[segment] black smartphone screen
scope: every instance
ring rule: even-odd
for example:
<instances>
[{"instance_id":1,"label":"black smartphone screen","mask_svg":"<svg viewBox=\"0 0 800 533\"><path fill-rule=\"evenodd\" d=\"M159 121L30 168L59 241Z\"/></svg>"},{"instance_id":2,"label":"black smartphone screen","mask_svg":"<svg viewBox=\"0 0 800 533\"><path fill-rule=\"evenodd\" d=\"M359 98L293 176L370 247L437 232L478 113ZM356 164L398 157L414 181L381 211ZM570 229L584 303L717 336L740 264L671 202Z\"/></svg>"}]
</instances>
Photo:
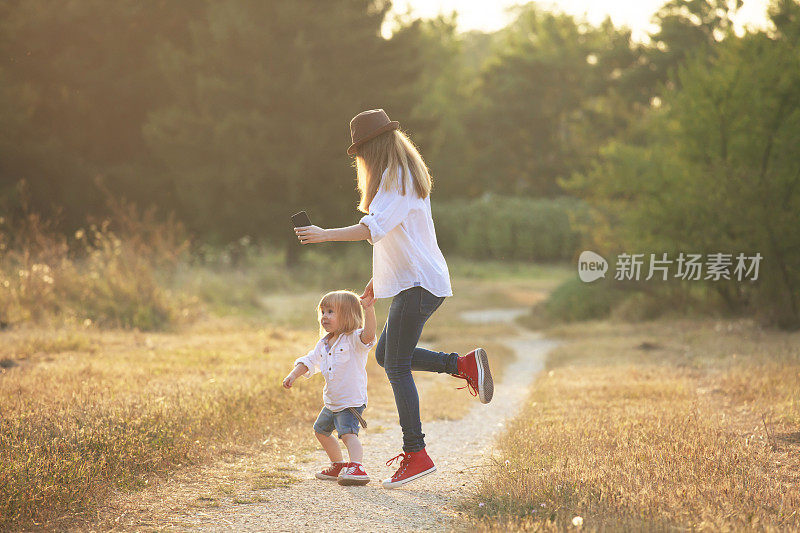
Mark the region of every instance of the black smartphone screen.
<instances>
[{"instance_id":1,"label":"black smartphone screen","mask_svg":"<svg viewBox=\"0 0 800 533\"><path fill-rule=\"evenodd\" d=\"M300 227L311 226L312 224L305 210L292 215L291 219L294 227Z\"/></svg>"}]
</instances>

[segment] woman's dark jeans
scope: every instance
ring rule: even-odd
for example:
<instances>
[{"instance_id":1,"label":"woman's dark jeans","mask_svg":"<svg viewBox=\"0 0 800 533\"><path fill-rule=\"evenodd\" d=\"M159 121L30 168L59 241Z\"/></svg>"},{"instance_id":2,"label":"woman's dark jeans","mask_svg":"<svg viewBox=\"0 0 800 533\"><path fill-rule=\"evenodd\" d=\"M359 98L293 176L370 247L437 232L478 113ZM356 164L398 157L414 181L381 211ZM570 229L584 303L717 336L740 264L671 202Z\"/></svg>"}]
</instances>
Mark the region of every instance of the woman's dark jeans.
<instances>
[{"instance_id":1,"label":"woman's dark jeans","mask_svg":"<svg viewBox=\"0 0 800 533\"><path fill-rule=\"evenodd\" d=\"M422 287L413 287L400 292L394 297L390 306L387 321L376 347L376 360L384 368L393 389L403 435L403 451L408 452L415 452L425 448L424 437L421 427L418 393L412 375L411 370L457 374L457 354L430 351L416 346L426 321L446 298L435 296Z\"/></svg>"}]
</instances>

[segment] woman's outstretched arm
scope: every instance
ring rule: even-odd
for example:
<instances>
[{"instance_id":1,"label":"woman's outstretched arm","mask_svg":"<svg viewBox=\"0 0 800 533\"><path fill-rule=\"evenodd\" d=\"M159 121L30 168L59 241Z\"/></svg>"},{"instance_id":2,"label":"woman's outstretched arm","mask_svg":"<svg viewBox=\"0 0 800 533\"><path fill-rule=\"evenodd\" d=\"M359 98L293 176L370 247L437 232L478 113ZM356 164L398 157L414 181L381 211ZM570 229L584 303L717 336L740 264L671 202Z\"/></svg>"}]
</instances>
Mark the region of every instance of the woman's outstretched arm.
<instances>
[{"instance_id":1,"label":"woman's outstretched arm","mask_svg":"<svg viewBox=\"0 0 800 533\"><path fill-rule=\"evenodd\" d=\"M348 227L325 229L314 225L295 228L295 232L301 243L306 244L335 241L358 241L370 238L370 229L365 225L360 223Z\"/></svg>"}]
</instances>

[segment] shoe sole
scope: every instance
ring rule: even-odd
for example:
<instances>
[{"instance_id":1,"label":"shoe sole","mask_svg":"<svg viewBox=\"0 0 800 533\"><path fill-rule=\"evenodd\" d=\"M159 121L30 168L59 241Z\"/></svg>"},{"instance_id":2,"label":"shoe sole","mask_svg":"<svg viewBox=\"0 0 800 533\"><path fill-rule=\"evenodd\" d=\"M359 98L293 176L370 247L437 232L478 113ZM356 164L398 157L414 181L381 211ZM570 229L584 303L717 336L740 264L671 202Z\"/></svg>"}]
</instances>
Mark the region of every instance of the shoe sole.
<instances>
[{"instance_id":1,"label":"shoe sole","mask_svg":"<svg viewBox=\"0 0 800 533\"><path fill-rule=\"evenodd\" d=\"M315 475L316 478L322 480L331 480L335 481L338 480L338 477L330 476L317 472Z\"/></svg>"},{"instance_id":2,"label":"shoe sole","mask_svg":"<svg viewBox=\"0 0 800 533\"><path fill-rule=\"evenodd\" d=\"M436 471L436 467L433 466L427 470L417 474L413 476L397 482L392 482L390 478L382 482L382 487L388 489L392 489L398 487L415 480L421 477Z\"/></svg>"},{"instance_id":3,"label":"shoe sole","mask_svg":"<svg viewBox=\"0 0 800 533\"><path fill-rule=\"evenodd\" d=\"M489 403L493 397L494 387L488 360L488 356L483 348L477 348L475 355L477 364L478 378L478 389L480 401L485 404Z\"/></svg>"},{"instance_id":4,"label":"shoe sole","mask_svg":"<svg viewBox=\"0 0 800 533\"><path fill-rule=\"evenodd\" d=\"M370 482L370 478L359 478L349 477L345 478L339 477L338 482L339 485L348 486L362 486L367 484Z\"/></svg>"}]
</instances>

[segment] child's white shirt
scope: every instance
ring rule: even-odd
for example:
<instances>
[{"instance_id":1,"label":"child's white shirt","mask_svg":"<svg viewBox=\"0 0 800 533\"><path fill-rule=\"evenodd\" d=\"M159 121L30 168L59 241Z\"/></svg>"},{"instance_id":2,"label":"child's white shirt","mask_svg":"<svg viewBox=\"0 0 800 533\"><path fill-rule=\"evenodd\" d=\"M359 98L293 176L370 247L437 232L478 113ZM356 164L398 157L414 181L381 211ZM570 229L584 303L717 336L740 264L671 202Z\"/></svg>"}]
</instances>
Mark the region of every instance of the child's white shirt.
<instances>
[{"instance_id":1,"label":"child's white shirt","mask_svg":"<svg viewBox=\"0 0 800 533\"><path fill-rule=\"evenodd\" d=\"M358 221L369 228L370 236L368 240L373 246L373 290L376 298L391 297L406 289L416 286L421 286L436 296L442 297L451 296L452 292L448 267L438 245L431 211L430 196L423 199L418 196L410 179L406 181L406 195L397 190L385 190L384 185L388 169L383 173L378 191L369 206L369 213ZM398 177L404 178L401 166Z\"/></svg>"},{"instance_id":2,"label":"child's white shirt","mask_svg":"<svg viewBox=\"0 0 800 533\"><path fill-rule=\"evenodd\" d=\"M326 342L328 335L321 338L316 345L307 355L296 359L295 364L302 363L310 370L304 374L308 378L318 371L325 377L325 386L323 392L324 406L336 413L348 407L358 407L367 403L367 374L365 368L369 350L375 343L375 338L368 344L364 344L361 340L361 334L363 327L347 334L340 334L334 343L329 347Z\"/></svg>"}]
</instances>

